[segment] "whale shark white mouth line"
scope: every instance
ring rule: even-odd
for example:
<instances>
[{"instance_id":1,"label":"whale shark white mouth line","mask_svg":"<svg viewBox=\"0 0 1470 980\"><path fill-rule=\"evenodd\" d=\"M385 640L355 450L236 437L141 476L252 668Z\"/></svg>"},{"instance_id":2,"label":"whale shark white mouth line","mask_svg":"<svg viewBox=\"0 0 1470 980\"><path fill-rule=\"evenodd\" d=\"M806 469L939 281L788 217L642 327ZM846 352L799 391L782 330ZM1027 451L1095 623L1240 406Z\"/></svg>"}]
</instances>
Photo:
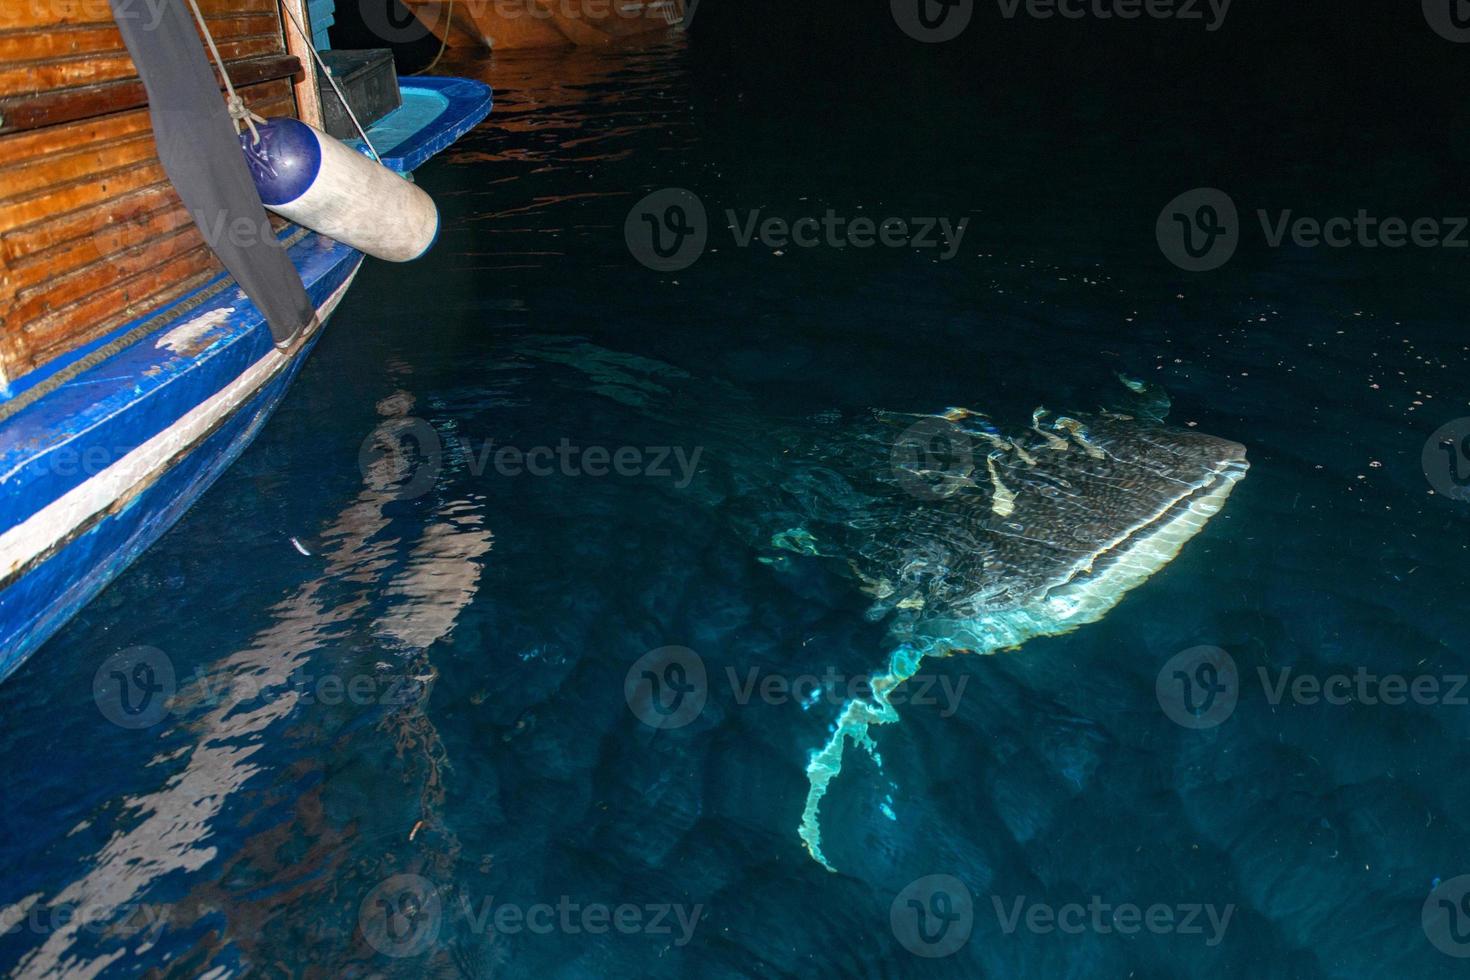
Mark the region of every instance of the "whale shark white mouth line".
<instances>
[{"instance_id":1,"label":"whale shark white mouth line","mask_svg":"<svg viewBox=\"0 0 1470 980\"><path fill-rule=\"evenodd\" d=\"M799 420L764 415L759 400L727 383L694 378L681 369L572 338L543 336L517 348L518 355L579 369L599 393L686 433L696 431L709 450L690 490L761 554L758 560L786 572L814 559L851 578L875 599L867 618L888 624L887 655L869 681L870 697L845 703L825 743L810 755L806 771L810 783L798 833L814 859L835 871L823 852L818 810L852 740L882 764L869 728L899 719L890 697L930 657L997 652L1099 620L1132 589L1169 563L1216 512L1248 470L1243 445L1161 422L1170 398L1157 385L1118 376L1130 393L1121 404L1129 412L1067 417L1036 409L1028 426L1006 434L978 411L954 407L938 415L832 409Z\"/></svg>"},{"instance_id":2,"label":"whale shark white mouth line","mask_svg":"<svg viewBox=\"0 0 1470 980\"><path fill-rule=\"evenodd\" d=\"M1170 562L1219 510L1248 467L1243 446L1221 439L1113 414L1081 420L1059 417L1043 428L1039 411L1025 439L1007 439L976 413L954 408L938 418L965 438L983 439L990 450L981 465L946 466L944 494L909 507L874 533L887 540L859 550L867 561L849 563L886 608L906 613L885 670L870 679L871 697L846 703L827 742L811 756L806 770L810 786L798 833L814 860L835 871L823 850L818 808L839 771L849 739L882 764L869 727L899 720L889 697L930 657L963 652L985 654L1013 648L1032 638L1063 633L1101 618L1129 591Z\"/></svg>"}]
</instances>

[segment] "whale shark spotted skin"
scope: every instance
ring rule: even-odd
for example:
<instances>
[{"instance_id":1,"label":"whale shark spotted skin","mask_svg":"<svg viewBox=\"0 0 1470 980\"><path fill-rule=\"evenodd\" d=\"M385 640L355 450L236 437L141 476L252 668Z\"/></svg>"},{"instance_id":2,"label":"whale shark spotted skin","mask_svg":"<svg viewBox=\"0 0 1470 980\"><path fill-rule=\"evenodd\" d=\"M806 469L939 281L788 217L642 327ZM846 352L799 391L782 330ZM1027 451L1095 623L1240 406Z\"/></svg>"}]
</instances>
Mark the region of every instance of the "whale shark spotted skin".
<instances>
[{"instance_id":1,"label":"whale shark spotted skin","mask_svg":"<svg viewBox=\"0 0 1470 980\"><path fill-rule=\"evenodd\" d=\"M961 652L992 653L1098 620L1127 593L1169 562L1221 507L1248 467L1244 446L1224 439L1115 414L1049 418L1039 409L1029 428L1008 436L970 409L951 409L939 416L876 415L879 424L893 432L893 466L879 480L890 492L864 497L862 518L810 533L807 553L842 555L863 589L875 598L874 616L892 615L895 648L884 671L871 678L872 697L846 703L827 743L813 754L806 770L810 786L799 832L813 858L834 871L822 850L818 808L831 781L841 770L844 745L850 740L879 759L869 727L898 720L889 698L894 689L915 674L924 658ZM790 549L791 532L780 540Z\"/></svg>"},{"instance_id":2,"label":"whale shark spotted skin","mask_svg":"<svg viewBox=\"0 0 1470 980\"><path fill-rule=\"evenodd\" d=\"M1128 414L1106 412L1072 417L1035 410L1029 423L1004 432L979 411L956 407L935 415L830 409L799 421L773 419L762 412L758 399L723 381L693 378L681 369L572 338L546 337L518 347L519 355L580 370L596 391L709 444L690 492L719 513L774 566L826 560L874 599L868 618L888 626L888 652L869 682L870 697L845 703L826 742L811 754L806 771L810 785L798 832L814 859L832 869L822 850L818 809L851 740L881 763L869 728L899 720L889 696L931 656L997 652L1099 620L1136 586L1167 564L1222 506L1248 469L1243 445L1161 422L1170 398L1157 385L1122 377Z\"/></svg>"}]
</instances>

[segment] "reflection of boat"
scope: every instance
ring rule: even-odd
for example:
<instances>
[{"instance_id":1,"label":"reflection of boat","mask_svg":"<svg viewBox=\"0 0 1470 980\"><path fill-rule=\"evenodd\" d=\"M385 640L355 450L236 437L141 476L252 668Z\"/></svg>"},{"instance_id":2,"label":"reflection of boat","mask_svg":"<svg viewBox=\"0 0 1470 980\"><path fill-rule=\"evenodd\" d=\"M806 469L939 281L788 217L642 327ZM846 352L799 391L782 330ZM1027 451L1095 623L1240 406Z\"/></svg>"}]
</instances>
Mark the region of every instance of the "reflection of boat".
<instances>
[{"instance_id":1,"label":"reflection of boat","mask_svg":"<svg viewBox=\"0 0 1470 980\"><path fill-rule=\"evenodd\" d=\"M6 63L0 70L0 381L0 678L8 673L177 520L249 443L282 396L362 263L362 253L342 243L254 210L251 232L279 244L306 293L308 322L286 341L218 260L219 240L181 202L173 169L165 176L153 135L158 116L106 6L62 4L28 6L6 37ZM282 20L275 0L202 0L205 17L246 106L262 115L293 116L321 125L316 73L307 40ZM489 111L488 87L462 79L426 78L402 82L402 106L368 128L386 166L406 174L479 122ZM287 13L304 22L304 0L285 0Z\"/></svg>"},{"instance_id":2,"label":"reflection of boat","mask_svg":"<svg viewBox=\"0 0 1470 980\"><path fill-rule=\"evenodd\" d=\"M260 751L281 737L281 728L304 712L320 689L308 682L329 677L371 682L374 690L356 709L381 712L380 729L391 738L405 777L418 781L422 822L437 829L443 786L438 768L443 747L425 709L436 672L426 651L449 633L478 591L480 571L495 541L480 502L462 497L444 501L418 536L385 535L391 506L402 498L405 482L392 465L399 457L390 452L365 469L365 487L313 537L321 543L319 571L267 610L268 623L240 647L197 669L177 690L175 734L184 736L152 762L171 774L123 803L125 818L113 823L73 879L46 900L53 906L88 910L48 931L18 962L20 976L67 977L100 973L115 956L97 925L151 906L151 890L171 875L197 870L219 856L220 819L229 803L238 806L247 782L272 766ZM186 930L203 918L226 917L235 934L232 941L248 956L256 951L263 922L300 894L289 887L237 888L238 881L207 875L190 894L169 905L168 927ZM360 625L372 632L374 655L393 661L381 675L368 664L322 658ZM401 390L378 404L386 419L371 438L391 438L395 419L412 408L413 395ZM263 876L296 874L297 867L281 868L268 858L250 871ZM255 846L268 846L280 827L260 828ZM337 887L336 873L312 876L320 887ZM250 853L249 839L239 855L223 854L226 864ZM341 964L333 963L322 975L342 975ZM312 800L319 786L303 791Z\"/></svg>"},{"instance_id":3,"label":"reflection of boat","mask_svg":"<svg viewBox=\"0 0 1470 980\"><path fill-rule=\"evenodd\" d=\"M424 25L454 48L486 46L498 50L566 45L601 45L629 36L670 28L684 18L685 0L405 0L406 5Z\"/></svg>"}]
</instances>

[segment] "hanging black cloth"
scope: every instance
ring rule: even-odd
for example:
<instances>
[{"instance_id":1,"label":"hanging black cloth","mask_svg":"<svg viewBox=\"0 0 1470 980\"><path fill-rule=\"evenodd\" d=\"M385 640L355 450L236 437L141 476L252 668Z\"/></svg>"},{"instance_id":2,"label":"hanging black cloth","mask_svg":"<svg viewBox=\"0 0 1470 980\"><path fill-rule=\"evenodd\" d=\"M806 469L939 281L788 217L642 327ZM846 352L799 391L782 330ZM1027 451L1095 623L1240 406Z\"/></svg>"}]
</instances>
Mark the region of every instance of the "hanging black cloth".
<instances>
[{"instance_id":1,"label":"hanging black cloth","mask_svg":"<svg viewBox=\"0 0 1470 980\"><path fill-rule=\"evenodd\" d=\"M183 0L163 0L158 4L127 0L110 0L113 17L146 88L158 156L168 177L211 248L246 295L263 312L277 346L284 346L314 317L314 308L289 257L270 233L267 216L244 161L238 138L194 23ZM247 226L253 231L244 235L235 230Z\"/></svg>"}]
</instances>

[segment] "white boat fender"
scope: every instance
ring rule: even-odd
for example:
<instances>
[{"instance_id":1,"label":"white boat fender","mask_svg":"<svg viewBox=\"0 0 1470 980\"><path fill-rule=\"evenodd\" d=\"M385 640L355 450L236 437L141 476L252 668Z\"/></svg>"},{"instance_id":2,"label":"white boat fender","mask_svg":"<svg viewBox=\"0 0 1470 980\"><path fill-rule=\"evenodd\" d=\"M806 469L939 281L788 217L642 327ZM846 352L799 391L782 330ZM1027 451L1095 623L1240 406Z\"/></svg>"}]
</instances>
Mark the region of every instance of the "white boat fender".
<instances>
[{"instance_id":1,"label":"white boat fender","mask_svg":"<svg viewBox=\"0 0 1470 980\"><path fill-rule=\"evenodd\" d=\"M239 135L247 162L263 204L272 212L375 257L396 263L415 259L427 252L437 238L440 219L432 197L406 178L309 125L287 116L256 123L258 142L248 130Z\"/></svg>"}]
</instances>

